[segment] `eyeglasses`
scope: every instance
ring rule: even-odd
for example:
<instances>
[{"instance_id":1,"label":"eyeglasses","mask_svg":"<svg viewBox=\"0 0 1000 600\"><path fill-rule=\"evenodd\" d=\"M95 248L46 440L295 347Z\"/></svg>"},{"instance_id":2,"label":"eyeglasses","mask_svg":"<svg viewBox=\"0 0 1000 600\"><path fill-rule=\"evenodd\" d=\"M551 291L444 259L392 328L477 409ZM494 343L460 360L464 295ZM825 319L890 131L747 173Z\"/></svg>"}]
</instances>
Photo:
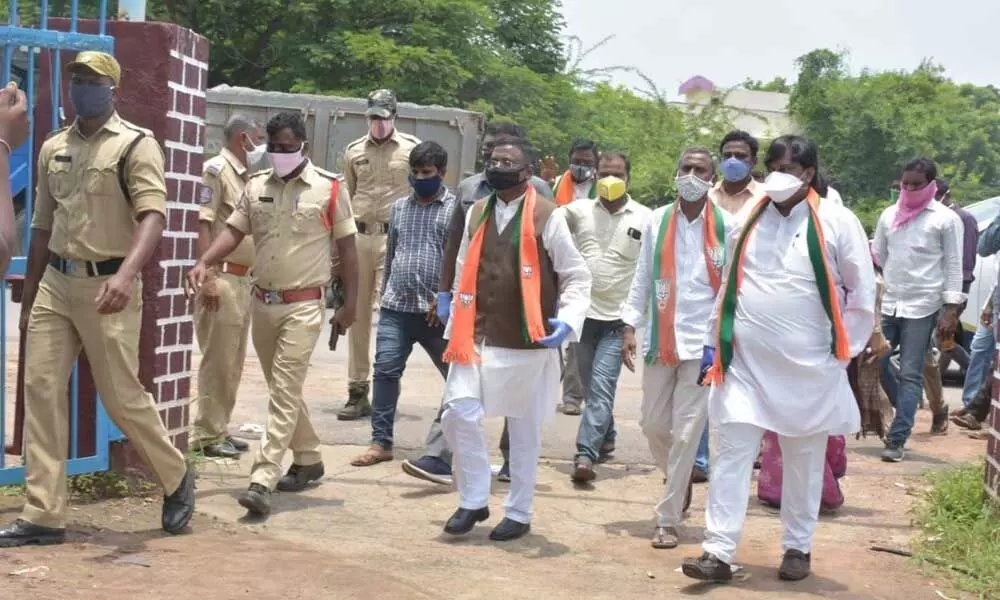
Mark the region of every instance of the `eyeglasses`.
<instances>
[{"instance_id":1,"label":"eyeglasses","mask_svg":"<svg viewBox=\"0 0 1000 600\"><path fill-rule=\"evenodd\" d=\"M508 170L519 170L524 168L523 166L509 159L490 159L486 161L486 166L489 168L498 168Z\"/></svg>"}]
</instances>

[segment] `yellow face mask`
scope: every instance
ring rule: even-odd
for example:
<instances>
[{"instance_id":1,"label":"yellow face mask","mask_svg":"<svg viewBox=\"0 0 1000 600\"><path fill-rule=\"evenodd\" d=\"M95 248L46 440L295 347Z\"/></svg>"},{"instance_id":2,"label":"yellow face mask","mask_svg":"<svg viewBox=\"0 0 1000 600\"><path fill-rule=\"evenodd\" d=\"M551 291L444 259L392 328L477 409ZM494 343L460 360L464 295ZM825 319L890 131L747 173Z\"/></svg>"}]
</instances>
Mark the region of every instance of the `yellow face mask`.
<instances>
[{"instance_id":1,"label":"yellow face mask","mask_svg":"<svg viewBox=\"0 0 1000 600\"><path fill-rule=\"evenodd\" d=\"M596 193L598 197L603 198L609 201L613 202L625 195L627 189L627 185L625 181L615 176L607 176L597 181Z\"/></svg>"}]
</instances>

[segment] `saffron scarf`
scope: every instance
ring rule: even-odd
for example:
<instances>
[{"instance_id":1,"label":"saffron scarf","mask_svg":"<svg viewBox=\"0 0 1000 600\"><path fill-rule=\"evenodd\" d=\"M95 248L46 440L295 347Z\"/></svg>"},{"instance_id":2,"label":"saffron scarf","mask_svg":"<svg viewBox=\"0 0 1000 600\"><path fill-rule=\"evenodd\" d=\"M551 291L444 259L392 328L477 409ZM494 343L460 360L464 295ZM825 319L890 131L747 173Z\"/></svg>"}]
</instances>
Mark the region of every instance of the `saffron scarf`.
<instances>
[{"instance_id":1,"label":"saffron scarf","mask_svg":"<svg viewBox=\"0 0 1000 600\"><path fill-rule=\"evenodd\" d=\"M476 315L477 282L483 244L487 227L494 227L494 210L498 200L495 191L489 198L470 241L463 267L452 313L452 325L451 336L443 356L443 361L464 364L478 363L479 358L475 345L474 335ZM513 221L507 227L515 227L513 241L518 247L518 270L522 301L522 326L526 342L535 342L546 336L541 306L540 260L534 222L536 195L534 187L528 184L524 198ZM488 260L495 260L499 257L487 257Z\"/></svg>"},{"instance_id":2,"label":"saffron scarf","mask_svg":"<svg viewBox=\"0 0 1000 600\"><path fill-rule=\"evenodd\" d=\"M816 190L810 189L806 201L809 213L806 239L809 257L815 276L821 301L831 323L832 341L831 352L838 360L847 361L851 359L847 335L836 287L825 252L825 240L818 214L820 198ZM739 288L742 282L744 257L748 239L770 201L766 196L753 208L735 245L732 264L726 284L719 316L715 360L706 377L707 381L717 386L722 384L724 376L733 358L733 336Z\"/></svg>"},{"instance_id":3,"label":"saffron scarf","mask_svg":"<svg viewBox=\"0 0 1000 600\"><path fill-rule=\"evenodd\" d=\"M559 206L567 205L575 199L575 184L570 172L568 169L559 179L556 183L554 191L555 203ZM596 180L591 186L587 196L592 199L595 197L596 185Z\"/></svg>"},{"instance_id":4,"label":"saffron scarf","mask_svg":"<svg viewBox=\"0 0 1000 600\"><path fill-rule=\"evenodd\" d=\"M676 345L675 325L677 294L675 245L677 220L682 217L675 203L666 210L660 225L653 256L652 282L656 301L656 308L653 312L650 333L650 348L645 358L646 364L653 364L657 361L668 366L676 366L679 361ZM704 207L704 228L703 232L705 264L713 290L717 293L721 285L721 273L724 260L725 224L721 209L709 200Z\"/></svg>"}]
</instances>

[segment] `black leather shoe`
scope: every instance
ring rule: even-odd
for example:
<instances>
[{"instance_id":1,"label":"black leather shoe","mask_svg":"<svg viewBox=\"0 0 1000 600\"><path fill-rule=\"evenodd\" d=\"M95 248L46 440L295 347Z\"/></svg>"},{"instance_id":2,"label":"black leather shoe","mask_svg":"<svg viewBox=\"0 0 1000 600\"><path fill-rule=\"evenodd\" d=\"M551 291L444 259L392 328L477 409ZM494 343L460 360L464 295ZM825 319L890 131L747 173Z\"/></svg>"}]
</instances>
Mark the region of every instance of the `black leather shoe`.
<instances>
[{"instance_id":1,"label":"black leather shoe","mask_svg":"<svg viewBox=\"0 0 1000 600\"><path fill-rule=\"evenodd\" d=\"M189 466L178 487L172 494L164 497L161 522L162 529L167 532L173 534L181 533L190 521L193 515L195 503L195 470Z\"/></svg>"},{"instance_id":2,"label":"black leather shoe","mask_svg":"<svg viewBox=\"0 0 1000 600\"><path fill-rule=\"evenodd\" d=\"M445 533L452 535L463 535L468 533L474 528L477 523L487 520L489 517L489 510L487 506L476 510L460 508L449 518L445 525L444 529Z\"/></svg>"},{"instance_id":3,"label":"black leather shoe","mask_svg":"<svg viewBox=\"0 0 1000 600\"><path fill-rule=\"evenodd\" d=\"M322 462L312 465L305 466L292 464L287 472L279 481L276 487L279 491L286 492L296 492L301 491L307 487L311 482L321 479L325 473L324 466Z\"/></svg>"},{"instance_id":4,"label":"black leather shoe","mask_svg":"<svg viewBox=\"0 0 1000 600\"><path fill-rule=\"evenodd\" d=\"M240 452L236 447L228 441L225 440L201 446L199 450L207 457L219 458L238 459L240 456Z\"/></svg>"},{"instance_id":5,"label":"black leather shoe","mask_svg":"<svg viewBox=\"0 0 1000 600\"><path fill-rule=\"evenodd\" d=\"M231 445L239 452L247 452L250 446L246 441L232 437L233 436L227 436L226 441Z\"/></svg>"},{"instance_id":6,"label":"black leather shoe","mask_svg":"<svg viewBox=\"0 0 1000 600\"><path fill-rule=\"evenodd\" d=\"M517 539L527 535L530 531L530 524L525 524L505 518L489 533L489 539L495 541L509 541Z\"/></svg>"},{"instance_id":7,"label":"black leather shoe","mask_svg":"<svg viewBox=\"0 0 1000 600\"><path fill-rule=\"evenodd\" d=\"M66 533L65 529L50 528L37 525L21 519L17 519L7 527L0 529L0 548L10 548L31 545L51 545L64 543Z\"/></svg>"},{"instance_id":8,"label":"black leather shoe","mask_svg":"<svg viewBox=\"0 0 1000 600\"><path fill-rule=\"evenodd\" d=\"M788 550L784 555L779 571L779 579L786 581L799 581L808 577L811 571L811 554L803 553L797 550Z\"/></svg>"},{"instance_id":9,"label":"black leather shoe","mask_svg":"<svg viewBox=\"0 0 1000 600\"><path fill-rule=\"evenodd\" d=\"M690 578L698 580L719 583L725 583L732 580L732 570L729 564L723 562L713 555L706 552L697 558L689 558L684 561L682 565L682 570L683 574Z\"/></svg>"},{"instance_id":10,"label":"black leather shoe","mask_svg":"<svg viewBox=\"0 0 1000 600\"><path fill-rule=\"evenodd\" d=\"M271 503L271 492L261 484L251 483L247 491L238 499L239 504L245 508L254 516L265 516L270 513Z\"/></svg>"}]
</instances>

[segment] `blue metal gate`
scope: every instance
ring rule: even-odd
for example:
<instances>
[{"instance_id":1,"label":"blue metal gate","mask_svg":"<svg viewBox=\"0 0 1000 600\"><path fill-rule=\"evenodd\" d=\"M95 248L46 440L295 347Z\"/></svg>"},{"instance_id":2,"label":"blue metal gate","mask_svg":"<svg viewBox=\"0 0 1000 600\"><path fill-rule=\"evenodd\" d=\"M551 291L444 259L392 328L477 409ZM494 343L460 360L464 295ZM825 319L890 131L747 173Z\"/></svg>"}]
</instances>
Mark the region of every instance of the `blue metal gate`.
<instances>
[{"instance_id":1,"label":"blue metal gate","mask_svg":"<svg viewBox=\"0 0 1000 600\"><path fill-rule=\"evenodd\" d=\"M25 253L29 247L30 226L34 186L34 134L38 126L47 126L46 132L60 127L61 105L61 51L98 50L113 54L114 39L106 34L107 0L99 0L99 34L78 33L79 0L70 0L69 32L48 29L50 13L49 0L42 0L37 23L27 23L28 27L22 26L17 0L10 0L7 26L0 26L0 41L4 48L1 86L14 79L26 93L31 111L35 106L36 60L42 49L51 50L51 122L43 125L31 120L31 131L27 143L15 150L11 157L11 176L12 196L23 195L24 224L22 233L22 247ZM70 383L71 409L70 453L67 473L74 475L107 470L109 463L109 442L120 437L97 398L95 442L96 452L93 456L78 456L78 367L74 366ZM0 440L5 445L10 442L7 430L9 412L14 405L7 383L8 348L14 344L8 344L8 282L0 287L0 364L4 365L0 390ZM0 450L0 485L24 482L23 460L12 466L4 450ZM7 277L8 281L23 279L26 267L26 256L13 258Z\"/></svg>"}]
</instances>

